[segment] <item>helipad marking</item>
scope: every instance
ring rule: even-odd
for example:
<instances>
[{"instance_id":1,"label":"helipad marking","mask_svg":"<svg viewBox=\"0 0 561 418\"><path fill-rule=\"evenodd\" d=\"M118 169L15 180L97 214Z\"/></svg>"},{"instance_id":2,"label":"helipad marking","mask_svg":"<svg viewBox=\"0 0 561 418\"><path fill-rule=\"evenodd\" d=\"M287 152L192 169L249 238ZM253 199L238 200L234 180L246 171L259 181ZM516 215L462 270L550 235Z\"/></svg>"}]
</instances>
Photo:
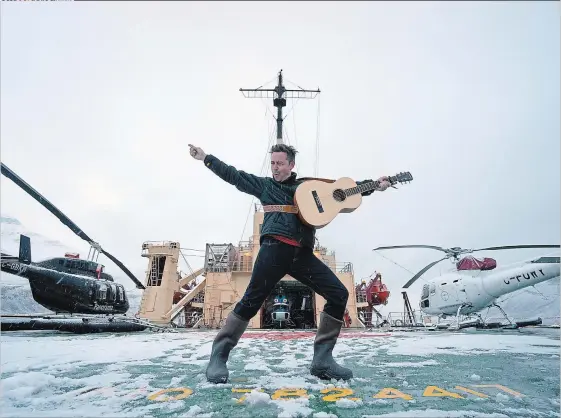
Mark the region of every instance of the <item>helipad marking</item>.
<instances>
[{"instance_id":1,"label":"helipad marking","mask_svg":"<svg viewBox=\"0 0 561 418\"><path fill-rule=\"evenodd\" d=\"M283 399L285 400L295 398L308 398L306 389L298 388L285 388L283 389L279 389L274 392L271 396L271 400Z\"/></svg>"},{"instance_id":2,"label":"helipad marking","mask_svg":"<svg viewBox=\"0 0 561 418\"><path fill-rule=\"evenodd\" d=\"M323 400L327 402L335 402L340 399L344 398L353 401L357 401L361 398L347 398L345 397L351 395L355 392L349 388L327 388L320 391L323 395L332 392L339 392L322 397Z\"/></svg>"},{"instance_id":3,"label":"helipad marking","mask_svg":"<svg viewBox=\"0 0 561 418\"><path fill-rule=\"evenodd\" d=\"M460 390L473 395L477 396L481 398L488 398L489 396L484 394L462 386L456 386L455 388L458 390Z\"/></svg>"},{"instance_id":4,"label":"helipad marking","mask_svg":"<svg viewBox=\"0 0 561 418\"><path fill-rule=\"evenodd\" d=\"M428 397L450 397L459 399L463 399L463 396L460 395L456 393L448 391L437 386L435 386L431 385L426 387L423 393L423 396Z\"/></svg>"},{"instance_id":5,"label":"helipad marking","mask_svg":"<svg viewBox=\"0 0 561 418\"><path fill-rule=\"evenodd\" d=\"M524 396L524 395L511 389L499 384L490 384L486 385L472 385L470 386L484 388L489 388L493 387L501 390L510 394L514 396L520 397Z\"/></svg>"},{"instance_id":6,"label":"helipad marking","mask_svg":"<svg viewBox=\"0 0 561 418\"><path fill-rule=\"evenodd\" d=\"M414 398L410 395L404 393L397 389L393 388L384 388L376 394L373 395L373 398L380 399L393 399L400 398L406 400L411 400Z\"/></svg>"},{"instance_id":7,"label":"helipad marking","mask_svg":"<svg viewBox=\"0 0 561 418\"><path fill-rule=\"evenodd\" d=\"M254 390L256 390L253 388L232 388L232 392L234 393L249 393ZM242 397L237 400L237 403L243 403L246 399L246 395L244 394ZM260 389L257 390L260 392L264 392L264 390L260 388Z\"/></svg>"},{"instance_id":8,"label":"helipad marking","mask_svg":"<svg viewBox=\"0 0 561 418\"><path fill-rule=\"evenodd\" d=\"M150 400L162 402L172 400L180 400L189 397L193 393L193 389L180 387L178 388L171 388L163 389L159 391L149 395L146 397ZM177 395L170 396L166 396L160 399L160 396L170 392L182 392Z\"/></svg>"},{"instance_id":9,"label":"helipad marking","mask_svg":"<svg viewBox=\"0 0 561 418\"><path fill-rule=\"evenodd\" d=\"M84 388L80 390L78 396L90 396L94 394L109 397L121 396L128 398L142 394L150 401L163 402L179 400L188 398L197 393L192 389L187 387L166 388L145 395L148 391L145 386L131 391L121 389L117 386L95 388ZM354 394L354 389L333 387L318 391L325 396L320 396L324 402L335 402L340 399L357 400L361 398L348 398ZM295 387L277 389L271 395L272 400L285 400L309 397L307 389ZM424 397L462 399L467 399L459 394L434 385L427 385L421 396ZM413 396L392 387L386 387L371 396L376 399L394 399L413 400ZM521 397L526 395L499 384L492 384L476 385L470 384L469 386L484 388L494 388L514 396ZM242 404L246 399L246 394L254 390L266 393L263 388L233 387L231 392L245 394L236 401ZM490 398L489 395L456 384L455 389L480 398Z\"/></svg>"}]
</instances>

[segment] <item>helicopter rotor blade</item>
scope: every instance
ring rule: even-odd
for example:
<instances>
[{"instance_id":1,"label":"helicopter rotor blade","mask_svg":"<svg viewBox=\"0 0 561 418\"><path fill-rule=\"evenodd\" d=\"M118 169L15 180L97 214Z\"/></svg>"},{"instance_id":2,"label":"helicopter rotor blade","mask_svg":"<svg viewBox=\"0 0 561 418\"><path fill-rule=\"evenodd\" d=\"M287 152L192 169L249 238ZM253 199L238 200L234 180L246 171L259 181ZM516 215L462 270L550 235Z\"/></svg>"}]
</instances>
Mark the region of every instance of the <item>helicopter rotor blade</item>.
<instances>
[{"instance_id":1,"label":"helicopter rotor blade","mask_svg":"<svg viewBox=\"0 0 561 418\"><path fill-rule=\"evenodd\" d=\"M137 289L145 289L145 287L133 274L126 266L112 255L106 251L102 250L100 251L115 263L115 264L119 266L136 285Z\"/></svg>"},{"instance_id":2,"label":"helicopter rotor blade","mask_svg":"<svg viewBox=\"0 0 561 418\"><path fill-rule=\"evenodd\" d=\"M373 251L389 249L410 248L426 248L438 250L443 252L447 252L444 248L436 246L426 245L401 245L399 246L390 246L378 247L374 249L373 250Z\"/></svg>"},{"instance_id":3,"label":"helicopter rotor blade","mask_svg":"<svg viewBox=\"0 0 561 418\"><path fill-rule=\"evenodd\" d=\"M560 248L561 246L561 245L515 245L511 246L507 246L491 247L482 248L473 250L473 252L478 251L501 250L504 249L511 249L532 248Z\"/></svg>"},{"instance_id":4,"label":"helicopter rotor blade","mask_svg":"<svg viewBox=\"0 0 561 418\"><path fill-rule=\"evenodd\" d=\"M10 169L3 163L1 163L1 173L12 181L38 202L61 221L65 225L79 237L86 241L92 246L98 249L100 253L104 254L120 267L135 284L137 288L145 289L141 282L118 260L113 256L105 251L93 240L62 212L36 190Z\"/></svg>"},{"instance_id":5,"label":"helicopter rotor blade","mask_svg":"<svg viewBox=\"0 0 561 418\"><path fill-rule=\"evenodd\" d=\"M412 284L419 278L427 271L432 267L438 263L450 257L443 257L443 258L431 263L425 267L412 277L402 288L407 288Z\"/></svg>"},{"instance_id":6,"label":"helicopter rotor blade","mask_svg":"<svg viewBox=\"0 0 561 418\"><path fill-rule=\"evenodd\" d=\"M63 213L31 186L10 169L3 163L1 163L1 173L12 181L42 205L54 215L65 225L81 238L91 244L91 243L95 242L71 220Z\"/></svg>"}]
</instances>

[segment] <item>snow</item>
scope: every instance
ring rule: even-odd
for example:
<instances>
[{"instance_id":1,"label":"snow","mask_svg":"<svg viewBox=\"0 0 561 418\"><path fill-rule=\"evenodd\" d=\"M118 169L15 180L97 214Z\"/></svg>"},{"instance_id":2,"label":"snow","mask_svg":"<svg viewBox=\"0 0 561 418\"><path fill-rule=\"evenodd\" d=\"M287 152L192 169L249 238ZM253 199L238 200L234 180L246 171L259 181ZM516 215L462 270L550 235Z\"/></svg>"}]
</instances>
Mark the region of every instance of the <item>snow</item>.
<instances>
[{"instance_id":1,"label":"snow","mask_svg":"<svg viewBox=\"0 0 561 418\"><path fill-rule=\"evenodd\" d=\"M506 416L559 417L559 357L551 357L560 350L559 330L534 330L526 335L518 332L504 332L477 334L420 332L416 333L398 333L382 338L341 338L333 354L340 363L353 369L355 378L348 382L322 381L310 375L308 369L312 356L313 335L297 339L279 340L245 337L231 353L229 363L231 382L217 386L205 381L204 371L216 331L193 331L181 333L151 333L88 335L67 335L41 331L2 333L0 351L2 373L0 406L3 416L179 416L216 417L229 416L298 417L414 416L425 417L499 417ZM429 385L461 395L461 399L422 396ZM372 397L386 388L393 388L412 397L411 400ZM320 391L333 388L350 389L354 392L330 402L323 399L327 394ZM487 394L486 399L460 391L456 385ZM495 385L501 385L522 395L505 392ZM183 393L184 399L170 399ZM343 393L331 391L329 395Z\"/></svg>"}]
</instances>

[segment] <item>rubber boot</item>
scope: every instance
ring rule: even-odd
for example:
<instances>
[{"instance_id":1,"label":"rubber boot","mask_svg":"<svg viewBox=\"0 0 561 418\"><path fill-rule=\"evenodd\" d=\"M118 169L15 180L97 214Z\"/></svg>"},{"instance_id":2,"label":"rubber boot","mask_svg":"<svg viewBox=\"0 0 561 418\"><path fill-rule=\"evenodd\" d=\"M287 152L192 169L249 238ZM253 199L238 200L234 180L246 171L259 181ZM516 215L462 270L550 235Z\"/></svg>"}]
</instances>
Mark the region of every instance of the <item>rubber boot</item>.
<instances>
[{"instance_id":1,"label":"rubber boot","mask_svg":"<svg viewBox=\"0 0 561 418\"><path fill-rule=\"evenodd\" d=\"M226 383L228 379L229 373L226 365L230 352L237 344L241 336L247 328L249 322L240 317L236 313L231 312L226 319L225 323L216 336L212 346L211 356L206 371L207 380L212 383Z\"/></svg>"},{"instance_id":2,"label":"rubber boot","mask_svg":"<svg viewBox=\"0 0 561 418\"><path fill-rule=\"evenodd\" d=\"M332 356L332 351L337 341L343 322L332 317L324 312L320 313L320 322L314 344L314 355L310 369L311 374L322 379L350 380L354 375L350 369L343 367L336 363Z\"/></svg>"}]
</instances>

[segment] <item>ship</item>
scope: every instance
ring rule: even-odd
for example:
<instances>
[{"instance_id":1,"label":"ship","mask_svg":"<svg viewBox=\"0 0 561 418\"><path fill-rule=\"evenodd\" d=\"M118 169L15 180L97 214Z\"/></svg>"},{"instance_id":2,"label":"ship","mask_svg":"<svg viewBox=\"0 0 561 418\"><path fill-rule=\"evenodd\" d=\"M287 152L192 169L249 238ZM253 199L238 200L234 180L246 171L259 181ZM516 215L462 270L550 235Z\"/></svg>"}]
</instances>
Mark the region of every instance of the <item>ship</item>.
<instances>
[{"instance_id":1,"label":"ship","mask_svg":"<svg viewBox=\"0 0 561 418\"><path fill-rule=\"evenodd\" d=\"M235 243L207 243L204 252L204 264L201 268L184 273L178 269L180 259L186 260L179 241L147 241L142 244L142 256L148 258L145 285L136 317L158 325L183 328L214 329L222 327L228 315L242 297L249 283L259 249L260 230L265 215L260 203L253 206L253 221L251 234L246 240ZM325 299L287 274L277 285L254 317L249 322L248 329L276 329L280 328L305 329L317 328ZM317 238L313 253L331 269L348 290L349 296L344 317L344 328L369 328L383 321L375 306L387 304L390 293L383 283L379 274L366 286L356 285L352 261L338 262L334 251L322 246ZM273 104L277 108L276 125L277 143L283 143L283 110L287 99L315 98L321 90L287 89L284 84L282 70L277 74L277 85L271 89L239 89L246 97L273 99Z\"/></svg>"}]
</instances>

